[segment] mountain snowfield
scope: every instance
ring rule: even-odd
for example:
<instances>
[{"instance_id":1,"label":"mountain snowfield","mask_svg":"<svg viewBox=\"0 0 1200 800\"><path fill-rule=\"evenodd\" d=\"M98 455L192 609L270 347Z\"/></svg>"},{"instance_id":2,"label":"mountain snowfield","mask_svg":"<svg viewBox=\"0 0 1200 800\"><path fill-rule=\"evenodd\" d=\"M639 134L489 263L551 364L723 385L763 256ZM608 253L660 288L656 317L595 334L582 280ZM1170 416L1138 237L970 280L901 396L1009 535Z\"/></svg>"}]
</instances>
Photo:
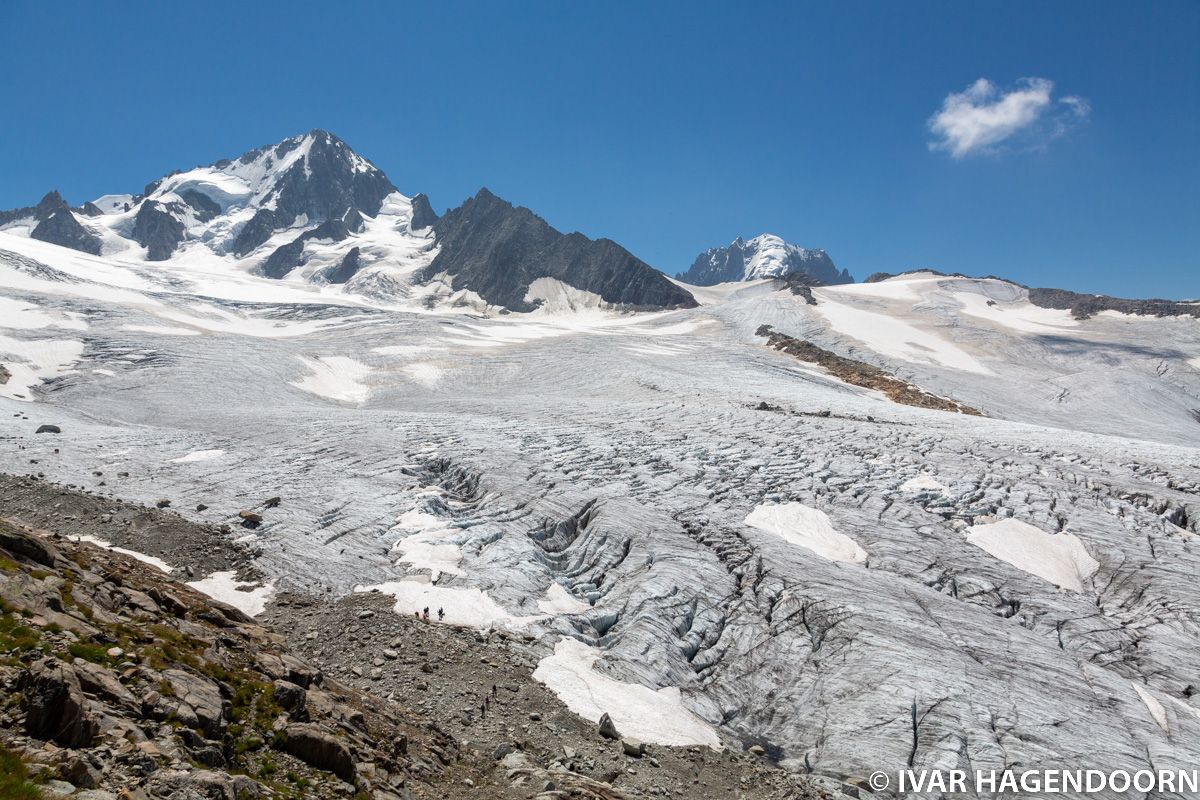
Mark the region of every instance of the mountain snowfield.
<instances>
[{"instance_id":1,"label":"mountain snowfield","mask_svg":"<svg viewBox=\"0 0 1200 800\"><path fill-rule=\"evenodd\" d=\"M1162 318L1104 311L1085 319L1030 303L1028 290L1009 281L914 273L872 283L813 287L812 302L771 277L701 287L654 279L617 244L562 237L527 211L480 194L476 214L439 229L419 203L377 180L371 162L304 136L297 145L166 177L138 196L105 196L71 217L101 242L99 256L30 236L62 206L7 219L0 236L0 410L5 412L0 467L146 503L170 497L173 509L251 542L266 583L248 588L247 609L261 609L274 591L386 592L400 614L441 605L451 625L509 628L531 637L543 659L536 675L582 717L609 716L646 741L741 748L758 742L789 768L845 778L878 769L1048 767L1192 768L1200 759L1200 601L1194 577L1200 573L1200 322L1188 315ZM984 417L909 407L764 345L762 325L884 370L932 393L980 410ZM562 268L538 276L537 262L497 274L515 241ZM238 511L281 496L255 530L240 529ZM195 580L216 594L238 592L234 575L220 573ZM446 274L430 273L444 247L456 249ZM265 262L299 240L274 263L296 265L271 278ZM357 248L353 275L333 281ZM108 546L128 545L114 528Z\"/></svg>"}]
</instances>

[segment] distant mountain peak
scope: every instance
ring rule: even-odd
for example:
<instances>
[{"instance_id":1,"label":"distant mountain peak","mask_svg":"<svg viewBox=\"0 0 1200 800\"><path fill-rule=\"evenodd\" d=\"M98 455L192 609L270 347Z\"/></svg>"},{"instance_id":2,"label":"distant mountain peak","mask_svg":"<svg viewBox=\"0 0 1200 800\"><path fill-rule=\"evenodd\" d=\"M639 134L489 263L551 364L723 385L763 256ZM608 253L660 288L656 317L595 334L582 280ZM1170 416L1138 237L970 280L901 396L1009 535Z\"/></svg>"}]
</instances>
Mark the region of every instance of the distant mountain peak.
<instances>
[{"instance_id":1,"label":"distant mountain peak","mask_svg":"<svg viewBox=\"0 0 1200 800\"><path fill-rule=\"evenodd\" d=\"M710 249L701 254L687 271L678 275L678 279L693 285L713 285L718 283L782 277L795 272L802 272L829 284L849 283L854 281L847 271L838 269L824 250L804 248L787 242L779 235L763 233L747 241L739 235L729 246Z\"/></svg>"}]
</instances>

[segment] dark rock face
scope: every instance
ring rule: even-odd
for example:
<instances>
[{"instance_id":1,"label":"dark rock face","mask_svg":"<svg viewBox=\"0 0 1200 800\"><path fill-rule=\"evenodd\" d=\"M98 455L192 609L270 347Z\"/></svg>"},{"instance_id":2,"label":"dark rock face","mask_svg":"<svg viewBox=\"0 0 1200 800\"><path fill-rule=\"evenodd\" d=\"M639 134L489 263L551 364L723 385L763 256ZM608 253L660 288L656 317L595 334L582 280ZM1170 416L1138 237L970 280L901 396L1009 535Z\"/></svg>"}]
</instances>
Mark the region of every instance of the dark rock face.
<instances>
[{"instance_id":1,"label":"dark rock face","mask_svg":"<svg viewBox=\"0 0 1200 800\"><path fill-rule=\"evenodd\" d=\"M782 284L782 288L788 289L793 294L803 297L807 305L818 305L811 288L827 285L823 280L802 272L790 273L778 279Z\"/></svg>"},{"instance_id":2,"label":"dark rock face","mask_svg":"<svg viewBox=\"0 0 1200 800\"><path fill-rule=\"evenodd\" d=\"M279 247L268 257L259 270L263 276L276 279L280 279L284 277L303 262L304 237L302 236Z\"/></svg>"},{"instance_id":3,"label":"dark rock face","mask_svg":"<svg viewBox=\"0 0 1200 800\"><path fill-rule=\"evenodd\" d=\"M98 256L101 251L101 240L82 226L69 208L64 207L56 210L38 224L30 234L32 238Z\"/></svg>"},{"instance_id":4,"label":"dark rock face","mask_svg":"<svg viewBox=\"0 0 1200 800\"><path fill-rule=\"evenodd\" d=\"M26 717L25 727L28 734L36 738L53 741L65 747L89 747L99 730L98 724L87 709L87 703L75 674L70 666L55 658L47 658L33 664L21 678L21 689Z\"/></svg>"},{"instance_id":5,"label":"dark rock face","mask_svg":"<svg viewBox=\"0 0 1200 800\"><path fill-rule=\"evenodd\" d=\"M846 270L839 270L824 250L809 250L785 243L777 237L765 235L748 241L739 237L727 247L712 248L700 254L687 271L678 275L678 279L693 285L705 286L746 279L747 265L753 261L766 240L775 246L784 249L784 259L774 277L795 273L806 273L830 285L852 283L853 279ZM765 275L751 277L771 277Z\"/></svg>"},{"instance_id":6,"label":"dark rock face","mask_svg":"<svg viewBox=\"0 0 1200 800\"><path fill-rule=\"evenodd\" d=\"M396 190L384 173L360 158L342 141L328 132L317 130L304 137L289 139L274 147L274 157L282 158L301 145L306 137L311 139L306 159L299 160L281 174L266 201L274 203L274 209L261 208L240 232L234 244L235 254L245 255L264 243L276 229L291 225L296 217L303 214L312 222L344 217L348 208L372 216L377 214L385 197ZM257 150L242 156L241 161L252 160L262 155L264 150Z\"/></svg>"},{"instance_id":7,"label":"dark rock face","mask_svg":"<svg viewBox=\"0 0 1200 800\"><path fill-rule=\"evenodd\" d=\"M209 197L201 192L193 189L186 189L180 192L180 196L194 211L197 219L202 222L206 222L221 214L221 207Z\"/></svg>"},{"instance_id":8,"label":"dark rock face","mask_svg":"<svg viewBox=\"0 0 1200 800\"><path fill-rule=\"evenodd\" d=\"M342 741L315 725L305 723L291 724L285 729L286 741L283 746L284 751L296 757L315 768L331 772L348 783L354 784L355 778L355 768L352 755L348 747Z\"/></svg>"},{"instance_id":9,"label":"dark rock face","mask_svg":"<svg viewBox=\"0 0 1200 800\"><path fill-rule=\"evenodd\" d=\"M358 247L354 247L347 253L338 266L328 273L327 279L330 283L337 284L344 284L358 272L361 267L360 250Z\"/></svg>"},{"instance_id":10,"label":"dark rock face","mask_svg":"<svg viewBox=\"0 0 1200 800\"><path fill-rule=\"evenodd\" d=\"M269 256L260 269L260 273L266 277L278 279L283 278L294 269L304 263L304 243L309 240L321 240L342 241L350 236L350 230L341 217L324 222L313 229L302 234L292 241L279 247ZM355 211L351 210L345 215L361 229L362 217ZM357 260L357 248L353 250Z\"/></svg>"},{"instance_id":11,"label":"dark rock face","mask_svg":"<svg viewBox=\"0 0 1200 800\"><path fill-rule=\"evenodd\" d=\"M79 213L85 216L92 217L99 216L103 213L100 208L93 203L89 201L82 205L78 210Z\"/></svg>"},{"instance_id":12,"label":"dark rock face","mask_svg":"<svg viewBox=\"0 0 1200 800\"><path fill-rule=\"evenodd\" d=\"M1060 289L1044 288L1030 288L1029 293L1029 301L1035 305L1047 308L1069 310L1074 318L1083 320L1103 311L1110 310L1122 313L1160 317L1177 316L1188 316L1200 318L1200 305L1160 299L1150 299L1142 300L1117 298L1104 295L1089 295Z\"/></svg>"},{"instance_id":13,"label":"dark rock face","mask_svg":"<svg viewBox=\"0 0 1200 800\"><path fill-rule=\"evenodd\" d=\"M530 282L543 277L556 278L574 287L598 294L604 301L638 309L689 308L697 306L695 299L686 291L609 239L592 240L578 233L562 234L528 209L511 205L483 188L476 195L435 222L433 227L440 247L439 255L417 280L425 280L444 271L453 277L453 289L471 289L490 303L516 311L531 311L537 306L524 300Z\"/></svg>"},{"instance_id":14,"label":"dark rock face","mask_svg":"<svg viewBox=\"0 0 1200 800\"><path fill-rule=\"evenodd\" d=\"M147 200L142 203L136 216L132 235L135 241L147 248L147 258L151 261L168 260L185 236L185 230L181 220L172 213L169 207L152 200Z\"/></svg>"},{"instance_id":15,"label":"dark rock face","mask_svg":"<svg viewBox=\"0 0 1200 800\"><path fill-rule=\"evenodd\" d=\"M423 193L419 193L412 198L412 216L410 224L410 229L414 231L427 228L434 224L438 219L437 215L434 211L427 196Z\"/></svg>"}]
</instances>

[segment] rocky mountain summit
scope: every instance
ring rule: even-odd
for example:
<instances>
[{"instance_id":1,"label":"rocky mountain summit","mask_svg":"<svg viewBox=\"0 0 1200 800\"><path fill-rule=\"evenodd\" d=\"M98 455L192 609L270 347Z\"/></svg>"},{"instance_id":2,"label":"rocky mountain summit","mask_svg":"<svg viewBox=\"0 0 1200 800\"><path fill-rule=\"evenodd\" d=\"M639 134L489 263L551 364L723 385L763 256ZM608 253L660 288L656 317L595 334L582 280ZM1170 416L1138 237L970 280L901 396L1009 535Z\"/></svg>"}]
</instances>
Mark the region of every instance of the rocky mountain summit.
<instances>
[{"instance_id":1,"label":"rocky mountain summit","mask_svg":"<svg viewBox=\"0 0 1200 800\"><path fill-rule=\"evenodd\" d=\"M424 273L431 277L442 272L453 277L453 288L474 290L490 303L516 311L532 311L538 299L530 294L534 282L545 277L596 295L606 303L637 309L696 307L696 302L690 293L670 282L666 277L609 239L592 240L580 233L562 234L528 209L511 205L485 188L432 224L441 250Z\"/></svg>"},{"instance_id":2,"label":"rocky mountain summit","mask_svg":"<svg viewBox=\"0 0 1200 800\"><path fill-rule=\"evenodd\" d=\"M732 281L743 281L783 277L791 273L804 273L831 285L850 283L854 281L846 269L839 270L824 250L807 249L787 242L773 234L763 234L747 241L738 236L729 246L709 249L699 255L688 270L678 275L678 279L691 285L706 286Z\"/></svg>"}]
</instances>

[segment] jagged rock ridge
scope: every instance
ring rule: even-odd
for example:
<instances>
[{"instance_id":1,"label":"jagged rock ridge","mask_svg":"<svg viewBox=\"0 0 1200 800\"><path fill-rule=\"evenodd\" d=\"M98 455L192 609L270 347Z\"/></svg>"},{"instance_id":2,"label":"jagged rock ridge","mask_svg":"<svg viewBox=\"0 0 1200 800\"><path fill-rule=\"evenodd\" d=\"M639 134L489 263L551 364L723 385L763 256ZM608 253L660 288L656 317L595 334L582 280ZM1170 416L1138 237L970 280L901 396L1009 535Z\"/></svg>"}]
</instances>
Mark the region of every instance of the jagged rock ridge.
<instances>
[{"instance_id":1,"label":"jagged rock ridge","mask_svg":"<svg viewBox=\"0 0 1200 800\"><path fill-rule=\"evenodd\" d=\"M453 289L471 289L488 302L516 311L532 311L537 305L526 298L531 283L541 277L555 278L573 287L599 295L605 302L632 308L689 308L698 305L692 295L609 239L592 240L580 233L561 234L527 208L516 207L484 188L458 208L449 211L432 225L441 251L424 273L427 278L444 273L453 277Z\"/></svg>"}]
</instances>

